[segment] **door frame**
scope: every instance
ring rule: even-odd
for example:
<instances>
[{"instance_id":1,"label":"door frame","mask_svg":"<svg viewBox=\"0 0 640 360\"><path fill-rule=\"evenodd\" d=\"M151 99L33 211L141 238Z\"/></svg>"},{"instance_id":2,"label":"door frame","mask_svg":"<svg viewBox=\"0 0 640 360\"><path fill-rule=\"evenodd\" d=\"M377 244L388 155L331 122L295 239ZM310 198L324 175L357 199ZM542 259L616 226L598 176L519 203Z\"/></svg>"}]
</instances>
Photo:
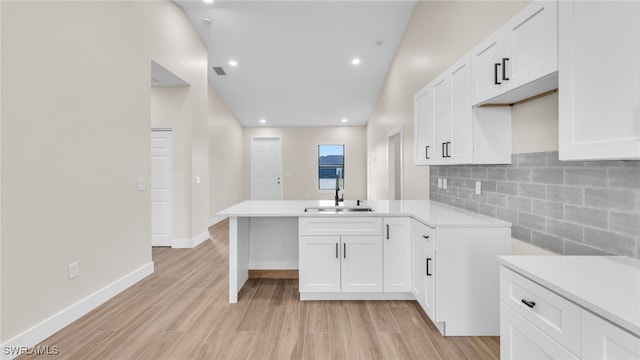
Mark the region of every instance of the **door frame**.
<instances>
[{"instance_id":1,"label":"door frame","mask_svg":"<svg viewBox=\"0 0 640 360\"><path fill-rule=\"evenodd\" d=\"M169 168L169 176L168 183L169 193L168 198L170 214L169 219L170 222L168 226L168 243L164 244L154 244L153 239L153 226L151 226L151 246L171 246L173 241L173 226L174 206L173 197L174 193L173 182L173 178L174 174L173 169L173 162L174 158L173 153L174 148L173 145L173 128L151 128L151 136L152 138L154 133L168 133L169 151L169 159L170 163ZM153 219L153 197L153 186L151 173L153 172L153 162L150 163L151 171L149 181L149 185L151 213L151 218ZM151 147L149 147L150 151L150 160L151 158Z\"/></svg>"},{"instance_id":2,"label":"door frame","mask_svg":"<svg viewBox=\"0 0 640 360\"><path fill-rule=\"evenodd\" d=\"M254 164L253 149L256 139L279 139L280 149L281 164L280 173L280 199L277 200L283 200L284 196L283 192L284 188L284 176L283 178L284 166L283 137L280 135L276 135L270 136L264 135L266 136L251 136L251 140L249 152L250 160L250 170L249 183L250 191L250 199L253 199L253 191L254 193L253 184L253 166Z\"/></svg>"},{"instance_id":3,"label":"door frame","mask_svg":"<svg viewBox=\"0 0 640 360\"><path fill-rule=\"evenodd\" d=\"M392 160L394 165L394 171L395 167L399 165L395 163L394 151L391 145L391 141L395 136L399 136L400 146L400 152L399 156L400 162L399 166L400 174L400 199L403 201L404 197L404 146L403 133L402 128L398 128L388 133L387 138L387 162L388 184L387 195L389 198L389 200L395 200L395 196L391 199L392 187L394 196L395 194L395 170L393 174L390 172Z\"/></svg>"}]
</instances>

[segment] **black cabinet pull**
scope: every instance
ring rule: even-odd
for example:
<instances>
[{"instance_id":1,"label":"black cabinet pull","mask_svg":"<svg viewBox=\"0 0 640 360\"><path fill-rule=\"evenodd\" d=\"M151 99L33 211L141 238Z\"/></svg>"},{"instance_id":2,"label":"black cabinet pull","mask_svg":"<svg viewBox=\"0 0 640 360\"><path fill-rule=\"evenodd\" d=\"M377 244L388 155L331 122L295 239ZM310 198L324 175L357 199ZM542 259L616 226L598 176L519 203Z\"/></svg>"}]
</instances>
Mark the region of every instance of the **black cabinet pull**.
<instances>
[{"instance_id":1,"label":"black cabinet pull","mask_svg":"<svg viewBox=\"0 0 640 360\"><path fill-rule=\"evenodd\" d=\"M347 259L346 258L346 243L343 243L343 258Z\"/></svg>"},{"instance_id":2,"label":"black cabinet pull","mask_svg":"<svg viewBox=\"0 0 640 360\"><path fill-rule=\"evenodd\" d=\"M502 61L502 80L504 80L508 81L510 79L506 77L506 62L509 61L509 58L503 58Z\"/></svg>"},{"instance_id":3,"label":"black cabinet pull","mask_svg":"<svg viewBox=\"0 0 640 360\"><path fill-rule=\"evenodd\" d=\"M450 148L451 142L447 142L446 145L447 143L446 148L447 158L448 158L452 157L450 155Z\"/></svg>"},{"instance_id":4,"label":"black cabinet pull","mask_svg":"<svg viewBox=\"0 0 640 360\"><path fill-rule=\"evenodd\" d=\"M339 245L336 241L336 245L335 243L336 247L335 246L336 253L336 259L339 259Z\"/></svg>"},{"instance_id":5,"label":"black cabinet pull","mask_svg":"<svg viewBox=\"0 0 640 360\"><path fill-rule=\"evenodd\" d=\"M532 308L537 304L533 301L530 301L523 299L522 298L521 302L530 308Z\"/></svg>"},{"instance_id":6,"label":"black cabinet pull","mask_svg":"<svg viewBox=\"0 0 640 360\"><path fill-rule=\"evenodd\" d=\"M498 81L498 66L499 68L501 64L499 63L495 63L494 66L494 84L499 85L501 85L501 82Z\"/></svg>"},{"instance_id":7,"label":"black cabinet pull","mask_svg":"<svg viewBox=\"0 0 640 360\"><path fill-rule=\"evenodd\" d=\"M446 152L445 150L446 144L444 141L442 144L442 157L445 158L446 158Z\"/></svg>"},{"instance_id":8,"label":"black cabinet pull","mask_svg":"<svg viewBox=\"0 0 640 360\"><path fill-rule=\"evenodd\" d=\"M427 258L426 261L426 276L432 276L432 275L429 270L429 265L431 258Z\"/></svg>"},{"instance_id":9,"label":"black cabinet pull","mask_svg":"<svg viewBox=\"0 0 640 360\"><path fill-rule=\"evenodd\" d=\"M388 240L390 237L389 232L390 234L390 229L389 224L386 224L386 239Z\"/></svg>"},{"instance_id":10,"label":"black cabinet pull","mask_svg":"<svg viewBox=\"0 0 640 360\"><path fill-rule=\"evenodd\" d=\"M426 159L430 159L428 154L429 146L425 146L425 155Z\"/></svg>"},{"instance_id":11,"label":"black cabinet pull","mask_svg":"<svg viewBox=\"0 0 640 360\"><path fill-rule=\"evenodd\" d=\"M429 239L430 237L427 235L423 235L421 236L425 239Z\"/></svg>"}]
</instances>

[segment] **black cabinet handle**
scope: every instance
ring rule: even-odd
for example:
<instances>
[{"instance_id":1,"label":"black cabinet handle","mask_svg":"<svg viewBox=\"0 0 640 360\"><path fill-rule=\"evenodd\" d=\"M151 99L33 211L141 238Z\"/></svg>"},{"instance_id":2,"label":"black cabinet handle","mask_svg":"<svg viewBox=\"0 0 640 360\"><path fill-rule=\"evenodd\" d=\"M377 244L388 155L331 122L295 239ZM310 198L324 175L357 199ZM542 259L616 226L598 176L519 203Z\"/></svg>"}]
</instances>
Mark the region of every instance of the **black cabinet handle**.
<instances>
[{"instance_id":1,"label":"black cabinet handle","mask_svg":"<svg viewBox=\"0 0 640 360\"><path fill-rule=\"evenodd\" d=\"M343 243L343 258L347 259L346 258L346 243Z\"/></svg>"},{"instance_id":2,"label":"black cabinet handle","mask_svg":"<svg viewBox=\"0 0 640 360\"><path fill-rule=\"evenodd\" d=\"M431 258L427 258L426 261L426 276L432 276L432 275L429 270L429 265Z\"/></svg>"},{"instance_id":3,"label":"black cabinet handle","mask_svg":"<svg viewBox=\"0 0 640 360\"><path fill-rule=\"evenodd\" d=\"M522 298L521 302L530 308L532 308L537 304L533 301L530 301L523 299Z\"/></svg>"},{"instance_id":4,"label":"black cabinet handle","mask_svg":"<svg viewBox=\"0 0 640 360\"><path fill-rule=\"evenodd\" d=\"M447 142L446 145L447 143L446 148L447 158L451 157L450 154L450 148L451 142Z\"/></svg>"},{"instance_id":5,"label":"black cabinet handle","mask_svg":"<svg viewBox=\"0 0 640 360\"><path fill-rule=\"evenodd\" d=\"M504 80L508 81L510 79L506 77L506 62L509 61L509 58L503 58L502 61L502 80Z\"/></svg>"},{"instance_id":6,"label":"black cabinet handle","mask_svg":"<svg viewBox=\"0 0 640 360\"><path fill-rule=\"evenodd\" d=\"M430 237L427 235L423 235L421 236L425 239L429 239Z\"/></svg>"},{"instance_id":7,"label":"black cabinet handle","mask_svg":"<svg viewBox=\"0 0 640 360\"><path fill-rule=\"evenodd\" d=\"M501 82L498 81L498 68L499 68L501 64L499 63L495 63L494 66L494 84L499 85L501 85Z\"/></svg>"},{"instance_id":8,"label":"black cabinet handle","mask_svg":"<svg viewBox=\"0 0 640 360\"><path fill-rule=\"evenodd\" d=\"M336 241L336 245L335 243L336 247L335 246L336 253L336 259L339 259L339 245Z\"/></svg>"},{"instance_id":9,"label":"black cabinet handle","mask_svg":"<svg viewBox=\"0 0 640 360\"><path fill-rule=\"evenodd\" d=\"M425 155L426 159L430 159L428 154L429 146L425 146Z\"/></svg>"},{"instance_id":10,"label":"black cabinet handle","mask_svg":"<svg viewBox=\"0 0 640 360\"><path fill-rule=\"evenodd\" d=\"M442 144L442 157L445 158L446 158L446 152L445 150L446 144L444 141Z\"/></svg>"},{"instance_id":11,"label":"black cabinet handle","mask_svg":"<svg viewBox=\"0 0 640 360\"><path fill-rule=\"evenodd\" d=\"M386 239L388 240L390 237L390 228L388 224L386 224Z\"/></svg>"}]
</instances>

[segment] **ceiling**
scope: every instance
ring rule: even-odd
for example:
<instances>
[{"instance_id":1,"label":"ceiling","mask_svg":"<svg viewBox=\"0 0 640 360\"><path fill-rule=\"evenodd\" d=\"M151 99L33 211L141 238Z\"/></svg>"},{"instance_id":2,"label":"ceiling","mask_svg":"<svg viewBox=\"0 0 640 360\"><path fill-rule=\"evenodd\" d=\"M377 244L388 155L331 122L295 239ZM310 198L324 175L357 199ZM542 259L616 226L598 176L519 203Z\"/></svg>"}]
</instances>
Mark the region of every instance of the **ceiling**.
<instances>
[{"instance_id":1,"label":"ceiling","mask_svg":"<svg viewBox=\"0 0 640 360\"><path fill-rule=\"evenodd\" d=\"M415 5L415 1L232 1L215 0L211 5L199 0L189 1L175 0L182 7L209 50L209 80L244 126L310 126L363 125L367 123ZM214 66L222 66L227 75L221 77L212 70ZM354 57L362 60L358 66L351 63ZM235 67L228 64L232 59L238 63ZM210 20L210 25L203 22L205 18Z\"/></svg>"}]
</instances>

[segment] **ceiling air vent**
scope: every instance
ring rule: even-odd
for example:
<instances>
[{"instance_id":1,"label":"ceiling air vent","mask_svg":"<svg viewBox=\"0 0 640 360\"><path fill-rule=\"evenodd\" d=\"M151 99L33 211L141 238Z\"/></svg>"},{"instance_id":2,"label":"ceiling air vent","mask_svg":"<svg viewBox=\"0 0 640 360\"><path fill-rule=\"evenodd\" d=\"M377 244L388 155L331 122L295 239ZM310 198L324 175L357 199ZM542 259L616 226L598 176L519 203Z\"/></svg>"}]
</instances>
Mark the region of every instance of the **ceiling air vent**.
<instances>
[{"instance_id":1,"label":"ceiling air vent","mask_svg":"<svg viewBox=\"0 0 640 360\"><path fill-rule=\"evenodd\" d=\"M217 75L222 76L226 75L226 74L223 68L221 67L213 67L214 72L215 71Z\"/></svg>"}]
</instances>

